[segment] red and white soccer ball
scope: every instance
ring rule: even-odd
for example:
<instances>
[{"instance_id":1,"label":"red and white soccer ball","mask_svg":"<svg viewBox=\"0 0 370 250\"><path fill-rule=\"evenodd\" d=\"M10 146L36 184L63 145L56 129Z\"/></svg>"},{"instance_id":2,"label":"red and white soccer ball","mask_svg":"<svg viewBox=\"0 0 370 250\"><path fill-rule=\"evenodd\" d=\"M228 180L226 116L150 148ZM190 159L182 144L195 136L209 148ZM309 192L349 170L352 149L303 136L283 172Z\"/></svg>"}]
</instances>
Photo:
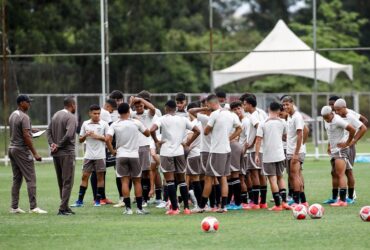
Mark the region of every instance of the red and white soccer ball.
<instances>
[{"instance_id":1,"label":"red and white soccer ball","mask_svg":"<svg viewBox=\"0 0 370 250\"><path fill-rule=\"evenodd\" d=\"M217 219L215 217L209 216L204 218L201 223L201 227L204 232L215 232L217 231L219 227L219 223Z\"/></svg>"},{"instance_id":2,"label":"red and white soccer ball","mask_svg":"<svg viewBox=\"0 0 370 250\"><path fill-rule=\"evenodd\" d=\"M370 206L366 206L362 207L359 214L361 219L364 221L366 221L370 222Z\"/></svg>"},{"instance_id":3,"label":"red and white soccer ball","mask_svg":"<svg viewBox=\"0 0 370 250\"><path fill-rule=\"evenodd\" d=\"M295 206L292 210L294 218L298 220L302 220L306 218L307 216L307 209L304 205L300 204L296 205L298 206Z\"/></svg>"},{"instance_id":4,"label":"red and white soccer ball","mask_svg":"<svg viewBox=\"0 0 370 250\"><path fill-rule=\"evenodd\" d=\"M318 219L322 218L323 214L324 214L324 210L323 206L322 206L319 204L313 204L308 208L308 212L309 216L313 219Z\"/></svg>"}]
</instances>

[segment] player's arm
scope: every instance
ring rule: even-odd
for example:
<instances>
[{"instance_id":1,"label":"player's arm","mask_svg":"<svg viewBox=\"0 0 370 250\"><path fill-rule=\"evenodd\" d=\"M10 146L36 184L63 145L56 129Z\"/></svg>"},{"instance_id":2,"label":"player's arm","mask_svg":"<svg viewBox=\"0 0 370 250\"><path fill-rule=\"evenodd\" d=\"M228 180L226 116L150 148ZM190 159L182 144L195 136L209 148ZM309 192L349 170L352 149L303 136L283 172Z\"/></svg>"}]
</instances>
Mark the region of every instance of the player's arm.
<instances>
[{"instance_id":1,"label":"player's arm","mask_svg":"<svg viewBox=\"0 0 370 250\"><path fill-rule=\"evenodd\" d=\"M187 139L186 146L188 146L189 147L200 134L200 131L195 125L191 131L193 132L193 133L190 139L188 141Z\"/></svg>"},{"instance_id":2,"label":"player's arm","mask_svg":"<svg viewBox=\"0 0 370 250\"><path fill-rule=\"evenodd\" d=\"M207 107L201 107L199 108L193 108L188 110L188 114L189 113L195 117L197 117L197 113L202 112L209 110Z\"/></svg>"},{"instance_id":3,"label":"player's arm","mask_svg":"<svg viewBox=\"0 0 370 250\"><path fill-rule=\"evenodd\" d=\"M366 126L368 125L368 119L364 116L360 114L360 116L359 120Z\"/></svg>"},{"instance_id":4,"label":"player's arm","mask_svg":"<svg viewBox=\"0 0 370 250\"><path fill-rule=\"evenodd\" d=\"M30 135L30 129L24 129L23 127L22 132L23 138L25 143L29 149L32 153L37 162L42 160L42 159L40 155L37 152L33 145L31 133Z\"/></svg>"},{"instance_id":5,"label":"player's arm","mask_svg":"<svg viewBox=\"0 0 370 250\"><path fill-rule=\"evenodd\" d=\"M259 154L261 145L262 137L258 136L256 136L255 151L255 159L254 159L257 165L258 164L260 163Z\"/></svg>"},{"instance_id":6,"label":"player's arm","mask_svg":"<svg viewBox=\"0 0 370 250\"><path fill-rule=\"evenodd\" d=\"M139 101L141 101L148 110L149 108L150 115L153 116L155 115L156 111L155 106L153 104L142 98L135 97L134 100L134 102Z\"/></svg>"},{"instance_id":7,"label":"player's arm","mask_svg":"<svg viewBox=\"0 0 370 250\"><path fill-rule=\"evenodd\" d=\"M253 126L256 128L253 132L253 133L250 134L250 140L248 142L248 149L251 148L253 148L255 146L256 140L256 134L258 129L259 123L258 123Z\"/></svg>"},{"instance_id":8,"label":"player's arm","mask_svg":"<svg viewBox=\"0 0 370 250\"><path fill-rule=\"evenodd\" d=\"M328 143L327 152L328 155L332 154L331 153L330 143Z\"/></svg>"},{"instance_id":9,"label":"player's arm","mask_svg":"<svg viewBox=\"0 0 370 250\"><path fill-rule=\"evenodd\" d=\"M303 143L304 145L307 141L309 133L309 127L306 125L304 125L303 132Z\"/></svg>"},{"instance_id":10,"label":"player's arm","mask_svg":"<svg viewBox=\"0 0 370 250\"><path fill-rule=\"evenodd\" d=\"M345 128L349 133L347 141L344 143L338 143L337 147L344 148L350 146L352 141L354 138L354 137L356 130L351 124L348 124Z\"/></svg>"},{"instance_id":11,"label":"player's arm","mask_svg":"<svg viewBox=\"0 0 370 250\"><path fill-rule=\"evenodd\" d=\"M361 127L360 127L355 135L351 144L356 144L363 136L366 132L367 131L367 127L363 124L362 123Z\"/></svg>"},{"instance_id":12,"label":"player's arm","mask_svg":"<svg viewBox=\"0 0 370 250\"><path fill-rule=\"evenodd\" d=\"M297 136L297 141L294 154L293 157L296 156L298 161L298 156L300 151L303 140L303 131L302 129L298 129L296 132Z\"/></svg>"},{"instance_id":13,"label":"player's arm","mask_svg":"<svg viewBox=\"0 0 370 250\"><path fill-rule=\"evenodd\" d=\"M149 129L147 129L143 132L142 133L143 135L147 137L149 137L151 134Z\"/></svg>"},{"instance_id":14,"label":"player's arm","mask_svg":"<svg viewBox=\"0 0 370 250\"><path fill-rule=\"evenodd\" d=\"M93 132L92 131L91 136L92 138L98 140L105 142L105 136L103 135L99 135Z\"/></svg>"},{"instance_id":15,"label":"player's arm","mask_svg":"<svg viewBox=\"0 0 370 250\"><path fill-rule=\"evenodd\" d=\"M112 144L113 136L109 134L107 134L105 138L106 145L108 149L112 155L116 155L116 149L115 151Z\"/></svg>"},{"instance_id":16,"label":"player's arm","mask_svg":"<svg viewBox=\"0 0 370 250\"><path fill-rule=\"evenodd\" d=\"M150 130L150 134L156 144L159 142L159 141L156 135L156 131L158 130L158 126L155 124L153 124Z\"/></svg>"},{"instance_id":17,"label":"player's arm","mask_svg":"<svg viewBox=\"0 0 370 250\"><path fill-rule=\"evenodd\" d=\"M213 129L214 128L209 125L208 124L204 130L204 135L206 135L206 136L210 134L212 131Z\"/></svg>"},{"instance_id":18,"label":"player's arm","mask_svg":"<svg viewBox=\"0 0 370 250\"><path fill-rule=\"evenodd\" d=\"M237 126L239 127L236 127L234 131L229 137L229 141L233 141L235 139L241 134L242 130L241 126Z\"/></svg>"}]
</instances>

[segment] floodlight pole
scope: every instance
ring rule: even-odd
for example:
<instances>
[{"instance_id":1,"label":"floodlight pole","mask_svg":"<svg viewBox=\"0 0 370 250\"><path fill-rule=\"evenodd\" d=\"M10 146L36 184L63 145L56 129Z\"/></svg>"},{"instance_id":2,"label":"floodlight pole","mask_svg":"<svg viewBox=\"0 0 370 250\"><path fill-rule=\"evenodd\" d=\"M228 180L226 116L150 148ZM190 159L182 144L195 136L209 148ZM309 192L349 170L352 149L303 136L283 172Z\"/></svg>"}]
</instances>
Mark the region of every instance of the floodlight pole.
<instances>
[{"instance_id":1,"label":"floodlight pole","mask_svg":"<svg viewBox=\"0 0 370 250\"><path fill-rule=\"evenodd\" d=\"M104 13L105 37L105 60L106 78L105 76L106 82L106 93L110 93L110 77L109 62L110 64L109 55L109 30L108 11L108 0L104 0L104 5L105 3Z\"/></svg>"},{"instance_id":2,"label":"floodlight pole","mask_svg":"<svg viewBox=\"0 0 370 250\"><path fill-rule=\"evenodd\" d=\"M7 131L8 117L8 107L7 86L7 77L8 73L7 56L7 42L6 21L6 7L7 3L6 0L3 0L2 3L2 64L3 96L3 110L4 132L4 149L5 165L7 165L7 158L8 136Z\"/></svg>"},{"instance_id":3,"label":"floodlight pole","mask_svg":"<svg viewBox=\"0 0 370 250\"><path fill-rule=\"evenodd\" d=\"M209 0L209 27L210 31L209 48L209 52L210 62L209 66L210 76L210 92L212 93L214 92L213 75L213 60L214 62L213 53L213 6L213 0Z\"/></svg>"},{"instance_id":4,"label":"floodlight pole","mask_svg":"<svg viewBox=\"0 0 370 250\"><path fill-rule=\"evenodd\" d=\"M105 31L104 24L104 0L100 0L100 12L101 32L101 68L102 78L101 76L102 83L101 88L102 93L102 97L101 104L103 104L106 96L106 81L105 76L106 78L105 69L105 34L104 29Z\"/></svg>"},{"instance_id":5,"label":"floodlight pole","mask_svg":"<svg viewBox=\"0 0 370 250\"><path fill-rule=\"evenodd\" d=\"M314 122L313 127L313 131L315 146L315 158L318 159L319 157L318 139L319 133L318 135L317 116L318 116L317 111L318 106L317 97L318 88L317 75L317 62L316 58L317 46L317 39L316 35L317 33L317 29L316 0L313 0L312 4L314 5L312 7L313 11L313 40L314 60L314 89L312 97L312 107L313 107L312 111Z\"/></svg>"}]
</instances>

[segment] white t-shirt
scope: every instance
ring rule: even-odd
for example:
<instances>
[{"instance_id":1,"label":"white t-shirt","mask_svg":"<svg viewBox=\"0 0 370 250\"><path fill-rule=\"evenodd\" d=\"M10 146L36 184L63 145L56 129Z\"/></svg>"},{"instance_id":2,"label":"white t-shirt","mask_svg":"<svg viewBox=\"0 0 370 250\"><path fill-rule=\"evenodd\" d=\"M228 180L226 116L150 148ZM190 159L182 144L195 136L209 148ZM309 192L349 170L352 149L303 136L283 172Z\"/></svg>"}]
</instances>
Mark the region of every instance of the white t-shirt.
<instances>
[{"instance_id":1,"label":"white t-shirt","mask_svg":"<svg viewBox=\"0 0 370 250\"><path fill-rule=\"evenodd\" d=\"M201 144L200 148L201 152L208 152L210 151L211 141L211 136L210 134L206 136L205 134L204 136L204 130L209 120L209 116L199 113L197 115L197 120L201 122L202 127L201 132Z\"/></svg>"},{"instance_id":2,"label":"white t-shirt","mask_svg":"<svg viewBox=\"0 0 370 250\"><path fill-rule=\"evenodd\" d=\"M110 113L106 110L103 108L101 108L100 119L108 123L109 125L112 121L112 118Z\"/></svg>"},{"instance_id":3,"label":"white t-shirt","mask_svg":"<svg viewBox=\"0 0 370 250\"><path fill-rule=\"evenodd\" d=\"M286 125L282 119L278 118L273 119L268 119L264 122L260 123L257 130L257 136L263 138L262 140L264 145L264 149L263 162L266 163L279 162L285 160L284 148L282 138L285 133L286 135Z\"/></svg>"},{"instance_id":4,"label":"white t-shirt","mask_svg":"<svg viewBox=\"0 0 370 250\"><path fill-rule=\"evenodd\" d=\"M358 118L351 113L347 113L346 117L345 118L341 117L342 118L350 124L356 129L356 133L358 131L363 124ZM345 129L346 139L348 139L349 134L350 133L346 130Z\"/></svg>"},{"instance_id":5,"label":"white t-shirt","mask_svg":"<svg viewBox=\"0 0 370 250\"><path fill-rule=\"evenodd\" d=\"M338 115L334 114L334 117L330 123L325 122L325 128L327 132L331 151L331 153L335 153L339 151L341 149L337 147L338 142L339 143L346 142L348 138L348 136L346 136L345 129L348 125L349 123L342 118Z\"/></svg>"},{"instance_id":6,"label":"white t-shirt","mask_svg":"<svg viewBox=\"0 0 370 250\"><path fill-rule=\"evenodd\" d=\"M112 123L108 130L108 134L112 136L115 135L116 141L117 154L116 157L139 158L138 148L139 150L139 134L145 132L147 128L138 120L134 119L122 120L120 119Z\"/></svg>"},{"instance_id":7,"label":"white t-shirt","mask_svg":"<svg viewBox=\"0 0 370 250\"><path fill-rule=\"evenodd\" d=\"M258 112L260 119L260 121L265 121L268 117L267 113L262 109L261 109L257 107L256 108L256 109Z\"/></svg>"},{"instance_id":8,"label":"white t-shirt","mask_svg":"<svg viewBox=\"0 0 370 250\"><path fill-rule=\"evenodd\" d=\"M100 140L91 138L92 137L87 137L85 141L86 145L86 149L84 157L85 159L94 160L100 159L104 159L106 158L105 147L105 142ZM107 122L101 120L97 123L93 123L90 118L90 120L84 121L81 127L80 134L80 136L84 136L88 131L94 131L95 134L99 135L104 136L107 134L109 126Z\"/></svg>"},{"instance_id":9,"label":"white t-shirt","mask_svg":"<svg viewBox=\"0 0 370 250\"><path fill-rule=\"evenodd\" d=\"M176 113L175 114L182 117L188 118L189 116L187 111L176 111Z\"/></svg>"},{"instance_id":10,"label":"white t-shirt","mask_svg":"<svg viewBox=\"0 0 370 250\"><path fill-rule=\"evenodd\" d=\"M285 151L287 148L287 141L286 140L284 141L283 139L283 147ZM285 119L281 119L281 120L284 124L284 125L286 128L287 130L287 121Z\"/></svg>"},{"instance_id":11,"label":"white t-shirt","mask_svg":"<svg viewBox=\"0 0 370 250\"><path fill-rule=\"evenodd\" d=\"M302 116L299 111L295 111L292 116L289 116L287 122L287 154L294 154L296 148L297 140L297 130L302 130L302 135L303 133L304 125L304 121ZM304 153L304 148L302 147L303 145L301 145L299 153ZM302 144L303 144L303 140L302 139Z\"/></svg>"},{"instance_id":12,"label":"white t-shirt","mask_svg":"<svg viewBox=\"0 0 370 250\"><path fill-rule=\"evenodd\" d=\"M198 136L193 142L190 146L191 149L188 155L188 158L197 157L195 156L200 156L200 150L201 140L201 136ZM196 119L191 122L193 126L196 126L200 131L202 130L202 126L200 122ZM191 135L193 132L189 130L187 130L187 137L190 133Z\"/></svg>"},{"instance_id":13,"label":"white t-shirt","mask_svg":"<svg viewBox=\"0 0 370 250\"><path fill-rule=\"evenodd\" d=\"M141 114L137 114L137 112L135 111L131 111L130 116L132 118L141 121L146 128L150 129L153 123L154 118L155 114L154 116L151 115L149 110L143 110L145 111ZM139 147L143 146L147 146L150 145L151 139L151 137L147 137L141 133L139 136Z\"/></svg>"},{"instance_id":14,"label":"white t-shirt","mask_svg":"<svg viewBox=\"0 0 370 250\"><path fill-rule=\"evenodd\" d=\"M118 121L120 118L120 114L119 116L118 110L114 110L110 115L111 115L111 118L112 122Z\"/></svg>"},{"instance_id":15,"label":"white t-shirt","mask_svg":"<svg viewBox=\"0 0 370 250\"><path fill-rule=\"evenodd\" d=\"M347 107L347 112L353 116L358 120L360 119L361 115L355 111L351 109L348 109Z\"/></svg>"},{"instance_id":16,"label":"white t-shirt","mask_svg":"<svg viewBox=\"0 0 370 250\"><path fill-rule=\"evenodd\" d=\"M221 153L223 154L231 152L229 137L231 132L237 127L241 126L239 119L235 113L233 113L226 109L219 109L212 112L209 119L207 125L213 128L211 134L211 142L210 153Z\"/></svg>"},{"instance_id":17,"label":"white t-shirt","mask_svg":"<svg viewBox=\"0 0 370 250\"><path fill-rule=\"evenodd\" d=\"M186 135L186 130L192 130L193 126L187 118L176 115L167 114L155 120L155 124L161 129L162 136L161 141L164 142L161 146L160 153L161 156L172 157L179 156L184 154L184 150L182 144L183 140Z\"/></svg>"},{"instance_id":18,"label":"white t-shirt","mask_svg":"<svg viewBox=\"0 0 370 250\"><path fill-rule=\"evenodd\" d=\"M247 133L247 137L248 143L249 145L253 143L256 135L257 131L256 125L259 124L265 120L264 117L264 113L260 112L256 109L252 114L248 113L247 117L249 118L249 125L246 125L247 129L248 127ZM249 149L247 149L247 153L250 153L255 152L255 144L254 147ZM262 144L260 149L260 153L263 153L263 144Z\"/></svg>"}]
</instances>

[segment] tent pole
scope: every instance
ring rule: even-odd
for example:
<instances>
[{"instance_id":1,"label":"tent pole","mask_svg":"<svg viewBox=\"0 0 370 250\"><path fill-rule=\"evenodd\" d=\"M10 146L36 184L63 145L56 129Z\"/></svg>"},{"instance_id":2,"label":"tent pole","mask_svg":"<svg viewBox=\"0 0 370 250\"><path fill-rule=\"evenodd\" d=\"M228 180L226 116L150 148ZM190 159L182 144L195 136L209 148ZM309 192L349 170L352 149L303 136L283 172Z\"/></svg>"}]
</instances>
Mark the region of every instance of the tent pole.
<instances>
[{"instance_id":1,"label":"tent pole","mask_svg":"<svg viewBox=\"0 0 370 250\"><path fill-rule=\"evenodd\" d=\"M313 39L314 59L314 86L312 108L313 118L314 120L313 133L315 141L315 158L317 159L319 158L318 137L319 136L317 115L318 104L317 99L318 86L317 77L317 63L316 59L317 45L317 36L316 38L317 31L317 27L316 4L316 0L313 0L312 5L313 3Z\"/></svg>"},{"instance_id":2,"label":"tent pole","mask_svg":"<svg viewBox=\"0 0 370 250\"><path fill-rule=\"evenodd\" d=\"M209 0L209 27L210 33L209 46L209 54L210 60L209 64L210 78L210 92L212 93L214 92L213 75L213 60L214 62L213 53L213 10L212 6L213 4L213 0Z\"/></svg>"},{"instance_id":3,"label":"tent pole","mask_svg":"<svg viewBox=\"0 0 370 250\"><path fill-rule=\"evenodd\" d=\"M8 69L7 60L7 46L6 13L6 7L7 3L6 0L3 0L2 3L2 62L3 60L2 69L3 93L3 110L4 132L4 151L5 165L6 167L8 162L7 159L8 152L7 154L8 140L8 132L7 128L8 120L8 102L7 91L8 93L7 86Z\"/></svg>"},{"instance_id":4,"label":"tent pole","mask_svg":"<svg viewBox=\"0 0 370 250\"><path fill-rule=\"evenodd\" d=\"M101 32L101 67L102 79L101 77L102 83L101 88L102 94L101 98L101 103L103 106L106 95L105 69L105 34L104 29L105 31L104 24L104 0L100 0L100 12Z\"/></svg>"}]
</instances>

